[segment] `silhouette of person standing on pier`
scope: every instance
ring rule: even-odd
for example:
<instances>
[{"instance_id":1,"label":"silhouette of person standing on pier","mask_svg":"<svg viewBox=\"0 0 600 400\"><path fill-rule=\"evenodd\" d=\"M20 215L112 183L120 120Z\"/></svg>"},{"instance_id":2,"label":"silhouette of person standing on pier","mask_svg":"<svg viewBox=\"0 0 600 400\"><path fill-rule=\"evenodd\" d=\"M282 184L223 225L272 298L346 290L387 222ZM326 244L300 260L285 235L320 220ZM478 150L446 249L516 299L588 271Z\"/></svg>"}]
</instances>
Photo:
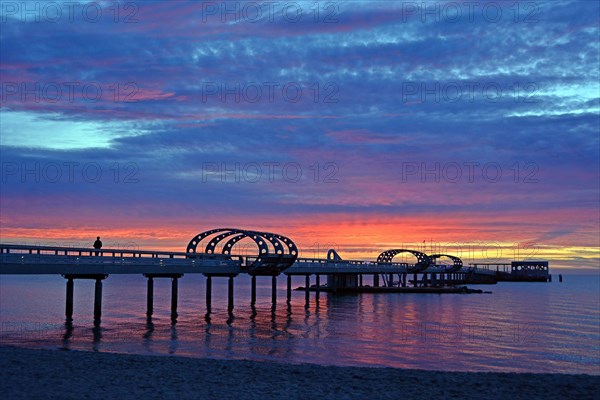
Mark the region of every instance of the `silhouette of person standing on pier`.
<instances>
[{"instance_id":1,"label":"silhouette of person standing on pier","mask_svg":"<svg viewBox=\"0 0 600 400\"><path fill-rule=\"evenodd\" d=\"M102 247L102 243L99 236L98 236L96 240L93 245L93 247L97 250L100 250ZM96 256L100 255L99 254L99 252L97 251L95 253Z\"/></svg>"}]
</instances>

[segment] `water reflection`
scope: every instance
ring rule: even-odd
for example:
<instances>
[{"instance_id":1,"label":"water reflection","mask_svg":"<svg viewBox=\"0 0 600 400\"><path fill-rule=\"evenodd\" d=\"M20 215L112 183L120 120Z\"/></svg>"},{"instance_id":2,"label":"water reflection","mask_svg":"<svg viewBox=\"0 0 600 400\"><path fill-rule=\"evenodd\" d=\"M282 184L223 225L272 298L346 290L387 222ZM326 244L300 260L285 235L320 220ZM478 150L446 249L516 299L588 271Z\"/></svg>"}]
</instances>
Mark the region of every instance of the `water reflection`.
<instances>
[{"instance_id":1,"label":"water reflection","mask_svg":"<svg viewBox=\"0 0 600 400\"><path fill-rule=\"evenodd\" d=\"M169 354L175 354L177 353L178 345L178 340L177 329L175 324L171 324L170 335L170 339Z\"/></svg>"},{"instance_id":2,"label":"water reflection","mask_svg":"<svg viewBox=\"0 0 600 400\"><path fill-rule=\"evenodd\" d=\"M143 345L147 352L152 352L152 347L151 349L153 335L155 328L152 317L147 315L145 327L145 331L143 335Z\"/></svg>"},{"instance_id":3,"label":"water reflection","mask_svg":"<svg viewBox=\"0 0 600 400\"><path fill-rule=\"evenodd\" d=\"M93 341L93 350L95 351L99 351L99 346L102 339L103 335L102 329L99 323L94 325L93 329L92 327Z\"/></svg>"},{"instance_id":4,"label":"water reflection","mask_svg":"<svg viewBox=\"0 0 600 400\"><path fill-rule=\"evenodd\" d=\"M40 294L29 290L27 285L17 286L24 304L0 302L2 320L1 343L71 349L152 354L175 354L195 357L234 358L344 365L374 365L430 369L571 372L598 373L599 309L597 299L597 280L587 279L578 284L499 284L491 288L492 295L448 295L386 294L336 295L311 292L307 304L305 292L294 291L290 302L286 299L273 309L269 281L259 288L256 304L250 304L250 289L236 286L236 309L228 312L227 286L215 284L213 308L206 311L204 297L198 295L197 285L188 292L183 279L179 315L175 323L170 318L169 287L157 286L155 317L145 318L145 281L137 294L129 288L130 282L122 286L118 296L107 296L102 323L93 326L85 321L92 313L91 307L85 309L85 301L74 319L82 324L63 323L64 282L56 284L56 294L45 285L44 297L61 299L45 309L40 303ZM15 315L30 319L20 324L6 322ZM120 289L116 277L110 284Z\"/></svg>"},{"instance_id":5,"label":"water reflection","mask_svg":"<svg viewBox=\"0 0 600 400\"><path fill-rule=\"evenodd\" d=\"M64 325L64 333L62 339L62 348L65 349L70 349L70 342L71 338L73 335L73 329L74 331L73 323L69 320L67 320Z\"/></svg>"}]
</instances>

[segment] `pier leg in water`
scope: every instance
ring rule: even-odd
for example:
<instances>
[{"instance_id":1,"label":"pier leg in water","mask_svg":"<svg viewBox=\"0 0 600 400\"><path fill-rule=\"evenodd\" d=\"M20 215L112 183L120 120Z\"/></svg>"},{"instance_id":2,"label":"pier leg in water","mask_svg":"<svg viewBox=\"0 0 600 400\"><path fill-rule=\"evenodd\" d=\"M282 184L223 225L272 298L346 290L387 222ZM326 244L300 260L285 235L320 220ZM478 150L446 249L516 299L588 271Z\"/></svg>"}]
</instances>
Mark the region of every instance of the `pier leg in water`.
<instances>
[{"instance_id":1,"label":"pier leg in water","mask_svg":"<svg viewBox=\"0 0 600 400\"><path fill-rule=\"evenodd\" d=\"M427 274L425 274L427 273L423 274L423 286L426 287L428 286L427 281Z\"/></svg>"},{"instance_id":2,"label":"pier leg in water","mask_svg":"<svg viewBox=\"0 0 600 400\"><path fill-rule=\"evenodd\" d=\"M318 301L320 294L320 276L318 273L316 276L316 297L317 301Z\"/></svg>"},{"instance_id":3,"label":"pier leg in water","mask_svg":"<svg viewBox=\"0 0 600 400\"><path fill-rule=\"evenodd\" d=\"M389 276L388 285L389 287L393 287L393 273L390 273Z\"/></svg>"},{"instance_id":4,"label":"pier leg in water","mask_svg":"<svg viewBox=\"0 0 600 400\"><path fill-rule=\"evenodd\" d=\"M212 284L212 278L211 276L207 276L206 287L206 302L207 312L210 313L211 308L211 304Z\"/></svg>"},{"instance_id":5,"label":"pier leg in water","mask_svg":"<svg viewBox=\"0 0 600 400\"><path fill-rule=\"evenodd\" d=\"M66 318L67 322L72 322L73 320L72 315L73 317L73 303L74 295L73 297L74 289L74 282L73 278L68 278L66 288Z\"/></svg>"},{"instance_id":6,"label":"pier leg in water","mask_svg":"<svg viewBox=\"0 0 600 400\"><path fill-rule=\"evenodd\" d=\"M373 286L375 287L379 287L379 274L374 274L373 279Z\"/></svg>"},{"instance_id":7,"label":"pier leg in water","mask_svg":"<svg viewBox=\"0 0 600 400\"><path fill-rule=\"evenodd\" d=\"M256 302L256 276L254 275L252 275L251 280L251 305L254 306Z\"/></svg>"},{"instance_id":8,"label":"pier leg in water","mask_svg":"<svg viewBox=\"0 0 600 400\"><path fill-rule=\"evenodd\" d=\"M95 324L99 324L101 319L102 297L102 279L98 278L95 281L95 285L94 308L94 322Z\"/></svg>"},{"instance_id":9,"label":"pier leg in water","mask_svg":"<svg viewBox=\"0 0 600 400\"><path fill-rule=\"evenodd\" d=\"M359 286L362 287L363 285L363 275L361 274L359 274ZM318 275L317 276L318 278Z\"/></svg>"},{"instance_id":10,"label":"pier leg in water","mask_svg":"<svg viewBox=\"0 0 600 400\"><path fill-rule=\"evenodd\" d=\"M234 278L235 277L231 276L228 279L228 312L230 312L231 313L234 307Z\"/></svg>"},{"instance_id":11,"label":"pier leg in water","mask_svg":"<svg viewBox=\"0 0 600 400\"><path fill-rule=\"evenodd\" d=\"M174 277L172 279L172 283L171 304L171 318L174 322L177 318L178 314L177 315L178 295L178 278Z\"/></svg>"},{"instance_id":12,"label":"pier leg in water","mask_svg":"<svg viewBox=\"0 0 600 400\"><path fill-rule=\"evenodd\" d=\"M310 275L306 275L305 280L305 305L307 306L309 305L310 295Z\"/></svg>"},{"instance_id":13,"label":"pier leg in water","mask_svg":"<svg viewBox=\"0 0 600 400\"><path fill-rule=\"evenodd\" d=\"M277 276L273 275L275 276L272 276L272 308L274 309L276 308L277 296Z\"/></svg>"},{"instance_id":14,"label":"pier leg in water","mask_svg":"<svg viewBox=\"0 0 600 400\"><path fill-rule=\"evenodd\" d=\"M413 287L417 287L417 275L416 272L413 276Z\"/></svg>"},{"instance_id":15,"label":"pier leg in water","mask_svg":"<svg viewBox=\"0 0 600 400\"><path fill-rule=\"evenodd\" d=\"M154 282L152 277L148 277L147 288L147 313L146 313L148 317L152 316L153 312L153 299L154 287L153 282Z\"/></svg>"},{"instance_id":16,"label":"pier leg in water","mask_svg":"<svg viewBox=\"0 0 600 400\"><path fill-rule=\"evenodd\" d=\"M292 279L291 275L287 275L287 302L289 303L291 300L291 295L292 291L291 289L292 283Z\"/></svg>"}]
</instances>

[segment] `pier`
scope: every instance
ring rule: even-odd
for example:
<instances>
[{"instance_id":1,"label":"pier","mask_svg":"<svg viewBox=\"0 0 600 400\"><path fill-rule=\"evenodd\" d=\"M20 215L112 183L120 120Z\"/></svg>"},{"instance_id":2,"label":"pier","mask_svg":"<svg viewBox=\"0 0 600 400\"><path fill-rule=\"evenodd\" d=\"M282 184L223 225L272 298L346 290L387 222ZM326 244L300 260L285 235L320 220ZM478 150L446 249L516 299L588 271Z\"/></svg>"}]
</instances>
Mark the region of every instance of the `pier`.
<instances>
[{"instance_id":1,"label":"pier","mask_svg":"<svg viewBox=\"0 0 600 400\"><path fill-rule=\"evenodd\" d=\"M467 284L492 284L501 281L550 281L548 261L514 261L509 264L471 264L466 268L460 258L452 255L438 254L427 255L423 252L409 249L393 249L382 252L376 261L345 260L334 250L329 251L326 258L301 258L294 242L285 236L272 233L225 228L203 232L192 238L184 252L173 252L142 250L102 249L0 244L0 275L60 275L66 279L66 298L65 313L67 322L72 321L75 280L94 279L94 323L101 323L103 282L112 274L138 274L147 279L147 299L146 314L150 317L154 310L154 279L171 279L171 319L177 319L178 281L187 274L203 274L206 279L206 307L209 314L212 306L212 279L228 279L228 312L234 310L234 278L244 273L251 277L251 305L256 304L256 277L261 276L271 277L271 299L273 308L277 305L276 279L283 274L286 278L286 302L292 301L292 277L303 277L305 300L308 305L310 292L316 292L317 299L321 291L334 294L351 293L467 293L466 289L457 286ZM234 245L244 239L249 239L255 243L258 250L256 255L244 256L234 254ZM399 254L411 254L417 261L413 264L393 262L394 257ZM372 285L364 285L364 276L372 277ZM441 258L451 260L449 264L438 263Z\"/></svg>"}]
</instances>

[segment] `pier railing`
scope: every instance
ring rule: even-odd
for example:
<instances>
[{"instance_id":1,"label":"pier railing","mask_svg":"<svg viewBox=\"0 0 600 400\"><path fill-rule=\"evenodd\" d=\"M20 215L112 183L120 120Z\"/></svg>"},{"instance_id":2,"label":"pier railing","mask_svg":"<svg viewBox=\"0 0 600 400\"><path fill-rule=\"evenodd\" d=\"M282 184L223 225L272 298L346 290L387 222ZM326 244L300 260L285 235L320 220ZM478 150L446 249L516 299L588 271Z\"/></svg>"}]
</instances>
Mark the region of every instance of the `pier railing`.
<instances>
[{"instance_id":1,"label":"pier railing","mask_svg":"<svg viewBox=\"0 0 600 400\"><path fill-rule=\"evenodd\" d=\"M155 258L168 258L173 259L177 258L214 259L230 260L234 256L217 254L196 253L192 254L184 252L160 251L135 250L121 249L93 249L87 248L65 247L31 245L0 244L0 254L20 254L66 256L96 256L101 257L140 258L144 257Z\"/></svg>"},{"instance_id":2,"label":"pier railing","mask_svg":"<svg viewBox=\"0 0 600 400\"><path fill-rule=\"evenodd\" d=\"M83 273L101 272L110 273L145 272L167 272L175 268L185 268L187 273L191 269L198 269L203 270L207 268L226 271L230 273L238 273L243 262L243 257L232 255L176 252L116 249L98 249L67 247L34 246L7 244L0 244L0 263L2 267L2 272L25 273L75 273L79 271Z\"/></svg>"},{"instance_id":3,"label":"pier railing","mask_svg":"<svg viewBox=\"0 0 600 400\"><path fill-rule=\"evenodd\" d=\"M483 271L498 272L511 273L511 263L470 263L468 269L469 270Z\"/></svg>"}]
</instances>

